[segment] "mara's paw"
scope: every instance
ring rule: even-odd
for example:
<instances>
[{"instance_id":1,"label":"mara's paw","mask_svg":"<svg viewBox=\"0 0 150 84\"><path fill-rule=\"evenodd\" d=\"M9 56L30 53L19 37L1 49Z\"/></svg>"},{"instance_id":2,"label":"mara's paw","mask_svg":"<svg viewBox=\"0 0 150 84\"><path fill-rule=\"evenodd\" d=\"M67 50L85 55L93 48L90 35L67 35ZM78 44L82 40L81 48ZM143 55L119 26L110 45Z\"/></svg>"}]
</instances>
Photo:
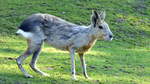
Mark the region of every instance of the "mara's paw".
<instances>
[{"instance_id":1,"label":"mara's paw","mask_svg":"<svg viewBox=\"0 0 150 84\"><path fill-rule=\"evenodd\" d=\"M84 76L86 79L90 79L88 75L84 75Z\"/></svg>"},{"instance_id":2,"label":"mara's paw","mask_svg":"<svg viewBox=\"0 0 150 84\"><path fill-rule=\"evenodd\" d=\"M50 75L46 73L42 73L42 77L43 76L49 77Z\"/></svg>"},{"instance_id":3,"label":"mara's paw","mask_svg":"<svg viewBox=\"0 0 150 84\"><path fill-rule=\"evenodd\" d=\"M25 77L28 78L33 78L33 76L29 74L25 74Z\"/></svg>"},{"instance_id":4,"label":"mara's paw","mask_svg":"<svg viewBox=\"0 0 150 84\"><path fill-rule=\"evenodd\" d=\"M77 76L72 76L72 80L79 80L75 77Z\"/></svg>"}]
</instances>

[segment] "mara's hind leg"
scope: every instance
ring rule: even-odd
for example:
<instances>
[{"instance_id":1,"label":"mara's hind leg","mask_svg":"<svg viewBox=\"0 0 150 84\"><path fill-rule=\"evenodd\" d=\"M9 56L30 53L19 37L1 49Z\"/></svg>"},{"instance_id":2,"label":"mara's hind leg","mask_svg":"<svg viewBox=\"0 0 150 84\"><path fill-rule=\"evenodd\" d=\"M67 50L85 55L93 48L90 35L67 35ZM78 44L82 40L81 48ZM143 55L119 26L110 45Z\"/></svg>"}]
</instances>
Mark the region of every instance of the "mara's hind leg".
<instances>
[{"instance_id":1,"label":"mara's hind leg","mask_svg":"<svg viewBox=\"0 0 150 84\"><path fill-rule=\"evenodd\" d=\"M86 77L84 78L88 78L86 67L85 59L84 58L84 54L83 53L79 53L79 55L82 67L84 76Z\"/></svg>"},{"instance_id":2,"label":"mara's hind leg","mask_svg":"<svg viewBox=\"0 0 150 84\"><path fill-rule=\"evenodd\" d=\"M49 75L43 72L36 67L36 63L40 53L42 46L43 42L40 44L39 45L36 50L37 51L34 51L32 59L30 63L30 67L36 72L44 76L49 76Z\"/></svg>"},{"instance_id":3,"label":"mara's hind leg","mask_svg":"<svg viewBox=\"0 0 150 84\"><path fill-rule=\"evenodd\" d=\"M26 76L24 77L30 78L34 76L31 75L27 73L29 72L26 72L26 71L22 66L23 61L34 52L37 48L38 47L42 45L39 45L36 43L30 40L26 41L28 42L28 47L24 54L22 54L22 55L18 57L16 61L17 61L17 64L19 68L21 71L22 72L24 72L22 73Z\"/></svg>"}]
</instances>

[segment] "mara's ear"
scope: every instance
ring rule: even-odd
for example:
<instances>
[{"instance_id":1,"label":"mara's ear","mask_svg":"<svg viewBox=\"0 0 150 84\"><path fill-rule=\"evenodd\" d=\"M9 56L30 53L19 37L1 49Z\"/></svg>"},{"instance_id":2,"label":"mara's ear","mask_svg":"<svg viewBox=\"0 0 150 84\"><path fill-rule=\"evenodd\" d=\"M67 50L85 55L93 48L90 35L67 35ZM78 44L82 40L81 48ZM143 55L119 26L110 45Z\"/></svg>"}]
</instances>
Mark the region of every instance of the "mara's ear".
<instances>
[{"instance_id":1,"label":"mara's ear","mask_svg":"<svg viewBox=\"0 0 150 84\"><path fill-rule=\"evenodd\" d=\"M94 26L95 27L98 21L99 16L97 12L94 10L93 9L91 19L92 23Z\"/></svg>"},{"instance_id":2,"label":"mara's ear","mask_svg":"<svg viewBox=\"0 0 150 84\"><path fill-rule=\"evenodd\" d=\"M105 20L106 12L105 11L101 11L99 15L101 20Z\"/></svg>"}]
</instances>

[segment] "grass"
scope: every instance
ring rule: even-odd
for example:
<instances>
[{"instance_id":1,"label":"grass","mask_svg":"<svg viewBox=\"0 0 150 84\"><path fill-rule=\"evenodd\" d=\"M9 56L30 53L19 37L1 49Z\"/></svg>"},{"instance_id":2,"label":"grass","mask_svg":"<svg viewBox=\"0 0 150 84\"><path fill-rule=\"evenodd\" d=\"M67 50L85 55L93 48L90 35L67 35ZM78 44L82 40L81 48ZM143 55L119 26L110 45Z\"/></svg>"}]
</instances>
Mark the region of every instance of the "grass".
<instances>
[{"instance_id":1,"label":"grass","mask_svg":"<svg viewBox=\"0 0 150 84\"><path fill-rule=\"evenodd\" d=\"M0 84L150 84L150 52L149 54L150 48L150 31L149 27L150 27L149 23L150 9L149 4L150 6L150 1L146 0L62 0L60 3L60 0L12 0L1 0L0 3ZM92 9L100 10L101 9L105 9L107 13L106 21L108 22L111 29L115 36L114 40L112 42L98 41L91 51L86 54L87 68L89 76L93 79L88 80L83 77L79 59L79 58L76 54L76 68L78 81L71 80L70 67L70 58L68 52L58 50L49 46L46 43L39 58L37 65L41 70L50 74L50 77L44 77L35 73L31 69L28 64L30 63L31 56L24 61L24 66L27 71L35 77L33 78L25 78L17 66L15 60L26 48L26 42L23 38L14 36L14 33L21 22L25 18L30 15L34 13L42 12L43 13L47 13L55 15L77 24L86 25L90 24L90 15Z\"/></svg>"}]
</instances>

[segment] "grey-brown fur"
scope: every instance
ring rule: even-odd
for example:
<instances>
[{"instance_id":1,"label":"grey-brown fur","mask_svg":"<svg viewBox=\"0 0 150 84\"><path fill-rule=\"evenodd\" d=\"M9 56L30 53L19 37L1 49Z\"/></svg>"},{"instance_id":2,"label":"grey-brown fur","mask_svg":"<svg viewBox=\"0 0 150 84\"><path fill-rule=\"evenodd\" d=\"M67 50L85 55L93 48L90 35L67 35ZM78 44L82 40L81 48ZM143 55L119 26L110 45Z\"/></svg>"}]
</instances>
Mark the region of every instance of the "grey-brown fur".
<instances>
[{"instance_id":1,"label":"grey-brown fur","mask_svg":"<svg viewBox=\"0 0 150 84\"><path fill-rule=\"evenodd\" d=\"M26 72L22 66L22 63L25 58L32 54L33 54L33 56L30 65L32 69L36 72L47 76L47 74L39 70L36 66L36 61L41 50L41 47L44 41L45 42L49 44L49 45L59 49L68 51L70 52L71 60L71 68L73 79L76 79L75 73L75 63L74 59L75 53L76 52L79 54L83 68L83 73L86 78L88 78L87 72L86 70L86 66L84 58L84 53L90 49L94 45L97 40L97 39L106 40L112 40L112 33L109 28L108 24L104 21L105 17L105 12L98 13L95 11L93 11L93 13L91 17L91 25L87 26L82 26L71 23L64 20L55 16L47 14L43 14L39 13L40 14L34 14L29 17L23 21L23 22L20 26L18 32L17 30L17 34L19 34L26 38L28 41L28 48L26 52L17 58L18 67L19 67L26 77L32 77L31 75Z\"/></svg>"}]
</instances>

